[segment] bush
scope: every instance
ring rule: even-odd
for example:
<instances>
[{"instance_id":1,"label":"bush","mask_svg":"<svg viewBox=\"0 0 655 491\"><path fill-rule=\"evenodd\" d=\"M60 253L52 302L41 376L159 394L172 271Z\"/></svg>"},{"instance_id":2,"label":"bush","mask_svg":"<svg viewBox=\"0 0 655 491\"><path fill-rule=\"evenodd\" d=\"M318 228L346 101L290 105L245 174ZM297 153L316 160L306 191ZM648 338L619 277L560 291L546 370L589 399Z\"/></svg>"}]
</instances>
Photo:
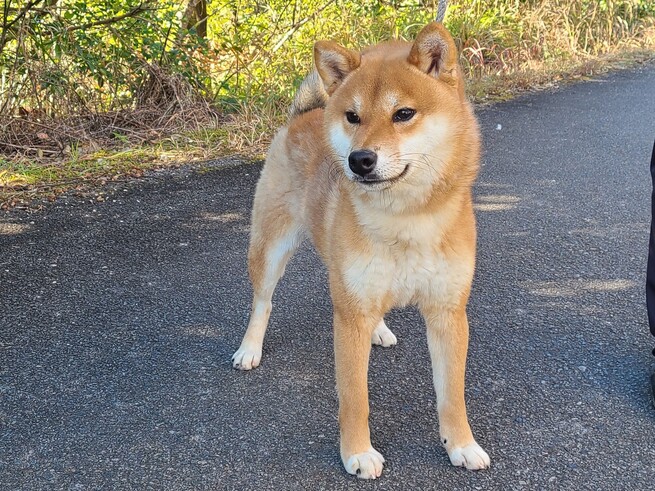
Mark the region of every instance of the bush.
<instances>
[{"instance_id":1,"label":"bush","mask_svg":"<svg viewBox=\"0 0 655 491\"><path fill-rule=\"evenodd\" d=\"M164 68L167 74L180 76L191 85L200 86L204 81L196 55L201 56L207 44L204 39L182 32L179 17L179 3L172 0L145 2L138 0L98 0L87 2L76 0L22 0L7 3L0 43L0 61L2 80L0 88L0 107L3 113L29 112L36 111L45 115L55 116L83 112L104 112L136 106L154 75L152 66Z\"/></svg>"},{"instance_id":2,"label":"bush","mask_svg":"<svg viewBox=\"0 0 655 491\"><path fill-rule=\"evenodd\" d=\"M64 130L59 131L55 148L65 149L67 140L82 140L99 135L128 134L142 123L149 127L203 124L217 116L216 110L229 111L244 105L280 108L288 103L296 85L312 66L312 44L318 39L334 39L349 47L357 47L393 37L410 38L435 16L438 0L392 0L355 2L351 0L272 0L255 2L242 0L185 0L5 0L0 35L0 138L0 152L30 147L20 137L33 137L45 121L67 121ZM461 46L463 66L471 78L515 73L542 62L591 57L631 44L654 46L652 31L655 3L650 0L451 0L445 22ZM126 111L146 111L147 117L125 116ZM193 115L174 116L190 109Z\"/></svg>"}]
</instances>

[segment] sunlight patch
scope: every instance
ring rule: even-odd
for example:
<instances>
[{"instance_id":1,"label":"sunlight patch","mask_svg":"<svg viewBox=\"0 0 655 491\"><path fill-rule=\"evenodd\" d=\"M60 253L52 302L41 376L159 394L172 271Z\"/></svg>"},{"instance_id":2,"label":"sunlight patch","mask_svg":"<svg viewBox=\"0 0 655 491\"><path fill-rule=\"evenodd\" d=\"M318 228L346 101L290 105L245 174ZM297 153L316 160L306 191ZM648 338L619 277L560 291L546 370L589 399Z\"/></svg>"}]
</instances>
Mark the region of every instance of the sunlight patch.
<instances>
[{"instance_id":1,"label":"sunlight patch","mask_svg":"<svg viewBox=\"0 0 655 491\"><path fill-rule=\"evenodd\" d=\"M545 282L523 282L522 286L526 288L530 293L541 296L554 297L572 297L584 293L616 292L629 289L636 286L636 282L631 280L617 279L610 279L606 280L592 279L589 280L581 279L569 280Z\"/></svg>"},{"instance_id":2,"label":"sunlight patch","mask_svg":"<svg viewBox=\"0 0 655 491\"><path fill-rule=\"evenodd\" d=\"M504 204L482 203L478 203L474 204L475 211L506 211L515 208L515 205L511 204Z\"/></svg>"},{"instance_id":3,"label":"sunlight patch","mask_svg":"<svg viewBox=\"0 0 655 491\"><path fill-rule=\"evenodd\" d=\"M9 222L0 222L0 235L17 235L25 232L30 229L30 226L25 224L21 224Z\"/></svg>"},{"instance_id":4,"label":"sunlight patch","mask_svg":"<svg viewBox=\"0 0 655 491\"><path fill-rule=\"evenodd\" d=\"M520 197L509 195L484 195L475 197L476 202L474 205L474 209L478 211L507 211L515 208L517 203L520 202Z\"/></svg>"},{"instance_id":5,"label":"sunlight patch","mask_svg":"<svg viewBox=\"0 0 655 491\"><path fill-rule=\"evenodd\" d=\"M200 337L211 338L217 338L218 334L217 329L208 325L192 325L190 326L186 326L180 327L183 333L188 336Z\"/></svg>"},{"instance_id":6,"label":"sunlight patch","mask_svg":"<svg viewBox=\"0 0 655 491\"><path fill-rule=\"evenodd\" d=\"M200 213L200 219L211 221L216 221L222 223L228 223L241 220L245 218L242 213L231 213L217 214L206 212Z\"/></svg>"},{"instance_id":7,"label":"sunlight patch","mask_svg":"<svg viewBox=\"0 0 655 491\"><path fill-rule=\"evenodd\" d=\"M517 203L520 201L520 197L510 195L486 195L482 196L477 196L477 200L488 203Z\"/></svg>"}]
</instances>

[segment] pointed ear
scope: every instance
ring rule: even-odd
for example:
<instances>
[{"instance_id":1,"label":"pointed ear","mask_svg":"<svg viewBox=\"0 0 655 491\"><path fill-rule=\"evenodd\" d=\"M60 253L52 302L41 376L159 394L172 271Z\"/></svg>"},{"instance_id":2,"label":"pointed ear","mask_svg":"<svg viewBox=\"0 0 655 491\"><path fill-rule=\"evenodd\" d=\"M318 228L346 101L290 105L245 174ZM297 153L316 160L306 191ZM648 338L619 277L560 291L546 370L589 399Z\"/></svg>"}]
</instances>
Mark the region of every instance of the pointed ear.
<instances>
[{"instance_id":1,"label":"pointed ear","mask_svg":"<svg viewBox=\"0 0 655 491\"><path fill-rule=\"evenodd\" d=\"M452 37L442 24L437 22L433 22L424 27L418 35L411 49L408 59L409 63L416 66L418 69L432 76L443 80L453 85L457 85L459 76L458 55L456 46Z\"/></svg>"},{"instance_id":2,"label":"pointed ear","mask_svg":"<svg viewBox=\"0 0 655 491\"><path fill-rule=\"evenodd\" d=\"M359 67L361 60L361 55L357 52L342 47L336 43L331 41L320 41L314 44L314 57L315 65L328 94L331 95L341 83L349 73Z\"/></svg>"}]
</instances>

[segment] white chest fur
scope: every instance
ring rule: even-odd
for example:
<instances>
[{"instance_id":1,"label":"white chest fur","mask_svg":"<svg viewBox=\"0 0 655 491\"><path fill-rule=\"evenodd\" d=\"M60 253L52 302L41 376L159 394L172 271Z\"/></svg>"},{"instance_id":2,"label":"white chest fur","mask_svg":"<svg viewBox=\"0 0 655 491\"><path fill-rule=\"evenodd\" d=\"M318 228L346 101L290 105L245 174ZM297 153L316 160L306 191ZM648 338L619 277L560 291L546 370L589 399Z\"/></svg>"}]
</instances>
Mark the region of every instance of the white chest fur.
<instances>
[{"instance_id":1,"label":"white chest fur","mask_svg":"<svg viewBox=\"0 0 655 491\"><path fill-rule=\"evenodd\" d=\"M442 247L444 224L444 217L429 215L420 215L401 220L396 217L369 217L362 223L370 240L368 248L348 258L344 266L343 275L347 289L362 301L375 301L391 294L395 307L423 301L445 304L454 304L458 302L462 293L470 283L473 271L473 264L451 251L445 252Z\"/></svg>"}]
</instances>

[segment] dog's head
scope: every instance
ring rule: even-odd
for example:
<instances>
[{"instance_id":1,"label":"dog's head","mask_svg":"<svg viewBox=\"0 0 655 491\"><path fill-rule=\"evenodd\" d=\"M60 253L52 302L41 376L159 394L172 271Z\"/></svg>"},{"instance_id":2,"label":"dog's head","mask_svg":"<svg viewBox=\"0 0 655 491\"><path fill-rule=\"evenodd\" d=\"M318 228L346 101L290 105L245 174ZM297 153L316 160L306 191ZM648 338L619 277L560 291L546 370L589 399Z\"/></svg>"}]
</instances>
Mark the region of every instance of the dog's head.
<instances>
[{"instance_id":1,"label":"dog's head","mask_svg":"<svg viewBox=\"0 0 655 491\"><path fill-rule=\"evenodd\" d=\"M478 129L464 93L464 83L458 64L458 53L452 37L440 23L430 23L420 32L413 44L399 41L383 43L359 52L349 50L331 41L318 41L314 47L315 65L329 96L325 110L325 123L330 147L348 179L356 184L358 190L377 191L411 185L413 192L431 189L440 182L449 180L451 174L462 166L460 153L471 146L473 155L464 158L471 161L470 182L474 178L477 167Z\"/></svg>"}]
</instances>

